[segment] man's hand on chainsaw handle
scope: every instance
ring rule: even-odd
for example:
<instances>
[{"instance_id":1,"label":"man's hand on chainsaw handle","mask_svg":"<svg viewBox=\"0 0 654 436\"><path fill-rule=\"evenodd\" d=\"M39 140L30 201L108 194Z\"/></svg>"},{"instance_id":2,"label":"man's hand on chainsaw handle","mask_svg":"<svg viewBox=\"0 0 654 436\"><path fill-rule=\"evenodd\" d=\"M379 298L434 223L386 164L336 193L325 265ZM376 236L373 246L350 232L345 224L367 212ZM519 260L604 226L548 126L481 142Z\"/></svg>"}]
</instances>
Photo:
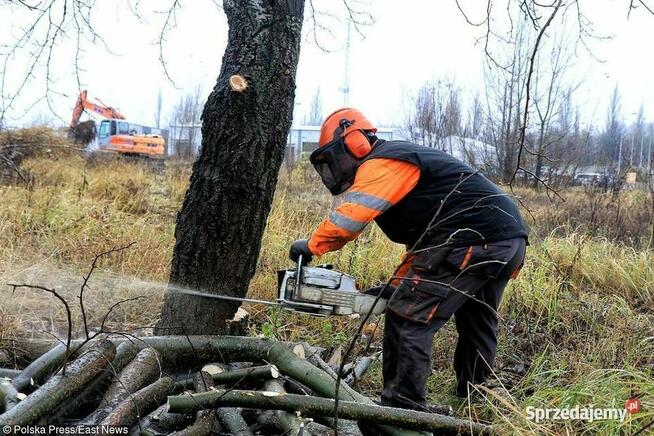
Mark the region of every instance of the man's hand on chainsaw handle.
<instances>
[{"instance_id":1,"label":"man's hand on chainsaw handle","mask_svg":"<svg viewBox=\"0 0 654 436\"><path fill-rule=\"evenodd\" d=\"M300 255L302 255L302 264L305 265L311 262L313 254L309 248L307 239L300 239L296 240L291 244L289 254L290 259L297 262Z\"/></svg>"}]
</instances>

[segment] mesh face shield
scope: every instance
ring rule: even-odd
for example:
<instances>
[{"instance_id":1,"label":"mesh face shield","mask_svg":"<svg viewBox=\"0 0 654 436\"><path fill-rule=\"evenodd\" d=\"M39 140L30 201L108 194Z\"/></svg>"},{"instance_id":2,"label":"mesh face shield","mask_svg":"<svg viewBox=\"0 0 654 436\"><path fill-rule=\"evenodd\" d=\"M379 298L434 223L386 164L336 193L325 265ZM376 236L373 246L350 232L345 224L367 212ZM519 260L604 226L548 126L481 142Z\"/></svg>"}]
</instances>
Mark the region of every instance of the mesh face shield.
<instances>
[{"instance_id":1,"label":"mesh face shield","mask_svg":"<svg viewBox=\"0 0 654 436\"><path fill-rule=\"evenodd\" d=\"M332 195L339 195L347 190L353 183L360 161L351 155L346 148L342 138L339 138L331 143L317 149L310 156L310 161L320 176L325 186L328 188Z\"/></svg>"}]
</instances>

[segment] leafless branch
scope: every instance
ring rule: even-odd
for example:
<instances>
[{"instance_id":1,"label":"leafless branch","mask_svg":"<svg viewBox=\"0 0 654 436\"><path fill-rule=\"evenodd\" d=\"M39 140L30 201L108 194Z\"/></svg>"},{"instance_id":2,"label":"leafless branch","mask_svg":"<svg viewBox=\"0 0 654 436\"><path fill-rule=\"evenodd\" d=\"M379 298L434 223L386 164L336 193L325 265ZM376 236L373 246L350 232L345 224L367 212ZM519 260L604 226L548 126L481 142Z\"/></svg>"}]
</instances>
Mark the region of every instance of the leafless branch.
<instances>
[{"instance_id":1,"label":"leafless branch","mask_svg":"<svg viewBox=\"0 0 654 436\"><path fill-rule=\"evenodd\" d=\"M525 142L525 138L530 104L530 87L535 65L536 56L543 36L555 17L562 3L562 0L558 0L554 9L548 19L542 27L535 41L529 63L529 68L525 88L525 98L524 111L522 125L520 129L519 144L517 161L517 165L509 183L509 185L513 185L517 173L521 164L521 159Z\"/></svg>"},{"instance_id":2,"label":"leafless branch","mask_svg":"<svg viewBox=\"0 0 654 436\"><path fill-rule=\"evenodd\" d=\"M173 0L167 10L163 11L165 18L158 38L159 60L163 68L164 74L173 87L177 88L177 87L168 70L167 63L164 54L164 45L166 34L171 30L176 27L176 11L180 6L179 0Z\"/></svg>"},{"instance_id":3,"label":"leafless branch","mask_svg":"<svg viewBox=\"0 0 654 436\"><path fill-rule=\"evenodd\" d=\"M87 340L90 338L83 298L84 296L84 292L88 287L88 283L91 276L97 267L99 262L102 257L128 249L137 242L133 241L125 245L105 251L95 256L88 273L83 278L83 282L78 297L81 310L84 329ZM116 306L112 306L111 311Z\"/></svg>"},{"instance_id":4,"label":"leafless branch","mask_svg":"<svg viewBox=\"0 0 654 436\"><path fill-rule=\"evenodd\" d=\"M53 288L48 288L43 286L27 284L17 284L9 283L8 285L12 287L12 292L15 292L18 288L23 288L41 290L49 293L55 296L63 305L66 311L68 328L67 328L66 351L64 357L64 361L61 373L65 375L66 365L68 358L71 354L70 351L72 336L72 313L69 304L63 296Z\"/></svg>"}]
</instances>

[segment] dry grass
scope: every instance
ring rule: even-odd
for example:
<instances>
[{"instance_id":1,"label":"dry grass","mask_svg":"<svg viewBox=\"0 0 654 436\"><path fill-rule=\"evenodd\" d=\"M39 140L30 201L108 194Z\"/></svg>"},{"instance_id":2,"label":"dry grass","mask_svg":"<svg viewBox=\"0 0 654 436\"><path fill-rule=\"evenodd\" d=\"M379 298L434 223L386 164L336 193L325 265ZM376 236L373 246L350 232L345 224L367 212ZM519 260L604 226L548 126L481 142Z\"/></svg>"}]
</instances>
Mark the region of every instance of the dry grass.
<instances>
[{"instance_id":1,"label":"dry grass","mask_svg":"<svg viewBox=\"0 0 654 436\"><path fill-rule=\"evenodd\" d=\"M508 287L502 304L496 382L504 384L511 392L478 404L463 404L451 395L454 384L451 362L456 333L450 324L436 337L433 350L435 372L430 380L430 395L433 401L451 404L461 413L500 423L508 434L631 434L654 418L654 336L654 257L647 245L647 204L640 193L625 193L617 198L571 190L566 203L551 205L543 194L521 189L520 194L537 219L532 224L533 239L524 273ZM168 162L163 170L154 169L140 161L110 158L92 162L77 154L54 154L29 158L22 166L35 177L30 186L0 186L0 283L23 282L58 287L74 302L82 279L96 253L136 240L136 246L104 260L91 282L88 298L90 324L96 327L109 306L119 300L145 294L145 299L127 304L111 318L110 328L139 331L157 317L171 259L175 213L182 201L191 167L183 162ZM292 239L308 235L332 206L332 200L320 186L312 170L304 165L289 173L283 169L263 242L256 275L249 290L253 298L273 298L276 284L275 270L288 267L287 248ZM8 287L0 284L0 339L61 334L65 325L63 311L49 295L23 289L12 295ZM331 346L348 341L358 322L344 318L320 319L251 306L255 318L252 333ZM384 281L401 256L402 248L387 241L378 229L371 225L360 239L343 250L320 259L356 276L362 288ZM625 422L552 422L537 425L525 420L525 406L550 407L591 404L597 407L622 407L627 397L640 396L644 410ZM360 385L374 395L380 387L380 370L377 365ZM616 232L615 225L622 226L627 235ZM590 203L598 205L591 214Z\"/></svg>"}]
</instances>

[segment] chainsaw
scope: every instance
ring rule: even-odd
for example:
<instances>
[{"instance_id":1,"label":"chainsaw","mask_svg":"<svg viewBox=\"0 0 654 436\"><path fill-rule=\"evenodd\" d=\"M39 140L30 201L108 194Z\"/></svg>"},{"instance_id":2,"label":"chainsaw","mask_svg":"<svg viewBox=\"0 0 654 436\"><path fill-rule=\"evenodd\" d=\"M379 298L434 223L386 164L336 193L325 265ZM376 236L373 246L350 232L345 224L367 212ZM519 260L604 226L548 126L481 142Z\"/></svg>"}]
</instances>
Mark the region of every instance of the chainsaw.
<instances>
[{"instance_id":1,"label":"chainsaw","mask_svg":"<svg viewBox=\"0 0 654 436\"><path fill-rule=\"evenodd\" d=\"M332 265L303 266L303 258L299 256L296 269L278 270L278 292L276 301L261 300L206 293L192 290L169 288L168 291L178 292L187 294L216 299L277 306L287 310L319 316L366 314L370 311L377 315L383 313L386 307L387 300L375 296L362 293L357 290L354 277L333 269Z\"/></svg>"}]
</instances>

